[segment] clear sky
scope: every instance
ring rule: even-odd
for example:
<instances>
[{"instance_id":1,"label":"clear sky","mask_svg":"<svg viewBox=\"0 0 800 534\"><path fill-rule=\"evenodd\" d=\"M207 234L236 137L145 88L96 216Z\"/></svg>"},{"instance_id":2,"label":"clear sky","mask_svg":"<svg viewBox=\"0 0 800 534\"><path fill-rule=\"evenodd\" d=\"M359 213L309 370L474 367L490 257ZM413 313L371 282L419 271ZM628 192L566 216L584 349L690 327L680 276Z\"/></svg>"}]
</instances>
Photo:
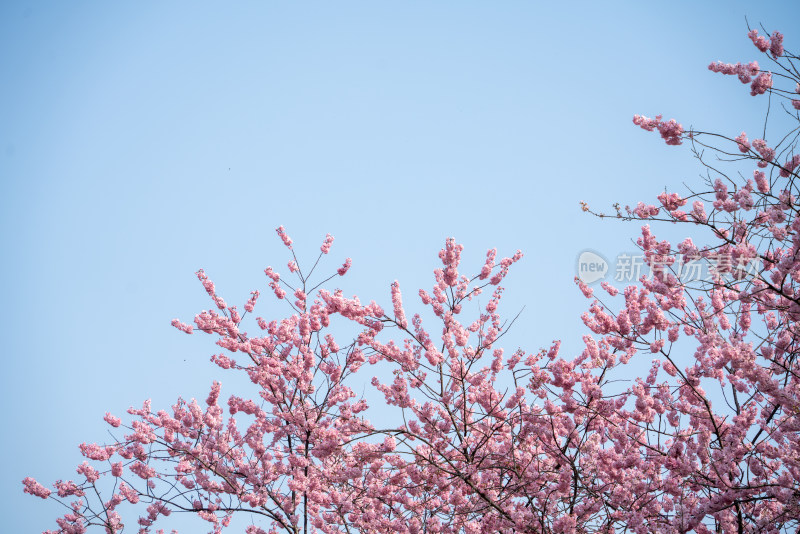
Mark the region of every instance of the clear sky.
<instances>
[{"instance_id":1,"label":"clear sky","mask_svg":"<svg viewBox=\"0 0 800 534\"><path fill-rule=\"evenodd\" d=\"M283 273L288 258L273 229L284 224L301 259L314 257L327 231L337 237L326 268L331 272L348 256L355 264L342 286L346 293L389 303L389 283L398 278L412 313L417 287L430 288L438 250L449 235L466 245L464 264L478 270L486 248L497 247L502 256L521 248L527 257L512 269L502 310L511 315L526 306L506 345L533 350L562 338L566 352L580 350L586 301L572 282L577 254L588 247L611 257L632 247L637 225L598 220L580 212L581 199L598 208L653 199L665 186L678 191L701 171L686 147L670 147L631 124L633 114L663 114L689 125L730 135L759 127L766 105L733 79L707 71L708 62L756 60L758 53L746 37L745 20L785 32L787 49L798 50L800 6L797 2L414 2L90 2L4 1L0 7L0 276L4 283L2 401L5 413L0 450L0 498L4 532L36 532L55 527L56 507L22 493L21 479L31 474L44 483L77 477L78 443L107 440L104 412L119 414L151 397L155 408L168 408L179 396L205 398L218 369L207 360L217 347L204 335L186 336L168 325L174 316L190 323L195 313L212 306L193 273L203 266L225 299L241 306L253 289L266 290L263 269L270 264ZM264 296L258 314L278 318L286 311Z\"/></svg>"}]
</instances>

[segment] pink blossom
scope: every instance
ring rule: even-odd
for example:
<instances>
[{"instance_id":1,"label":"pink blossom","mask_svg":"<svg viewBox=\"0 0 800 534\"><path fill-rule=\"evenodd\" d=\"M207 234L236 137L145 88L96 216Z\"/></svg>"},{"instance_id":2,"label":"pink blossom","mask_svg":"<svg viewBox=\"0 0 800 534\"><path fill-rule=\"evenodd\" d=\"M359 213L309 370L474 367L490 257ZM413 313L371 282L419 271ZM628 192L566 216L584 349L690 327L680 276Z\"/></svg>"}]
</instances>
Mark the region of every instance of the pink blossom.
<instances>
[{"instance_id":1,"label":"pink blossom","mask_svg":"<svg viewBox=\"0 0 800 534\"><path fill-rule=\"evenodd\" d=\"M800 154L795 154L792 158L788 159L781 168L779 175L786 178L790 176L799 165L800 167Z\"/></svg>"},{"instance_id":2,"label":"pink blossom","mask_svg":"<svg viewBox=\"0 0 800 534\"><path fill-rule=\"evenodd\" d=\"M256 303L257 300L260 295L260 291L254 291L252 292L251 293L251 297L246 303L244 307L247 312L252 312Z\"/></svg>"},{"instance_id":3,"label":"pink blossom","mask_svg":"<svg viewBox=\"0 0 800 534\"><path fill-rule=\"evenodd\" d=\"M99 479L100 475L98 471L91 466L86 460L77 468L77 473L84 475L86 478L87 482L92 483Z\"/></svg>"},{"instance_id":4,"label":"pink blossom","mask_svg":"<svg viewBox=\"0 0 800 534\"><path fill-rule=\"evenodd\" d=\"M485 263L481 270L480 275L480 279L484 280L489 277L495 265L496 249L491 249L487 251Z\"/></svg>"},{"instance_id":5,"label":"pink blossom","mask_svg":"<svg viewBox=\"0 0 800 534\"><path fill-rule=\"evenodd\" d=\"M108 412L107 411L103 419L113 427L118 428L121 424L121 419L112 415Z\"/></svg>"},{"instance_id":6,"label":"pink blossom","mask_svg":"<svg viewBox=\"0 0 800 534\"><path fill-rule=\"evenodd\" d=\"M287 234L283 226L279 226L276 231L283 242L285 246L291 250L292 248L292 240Z\"/></svg>"},{"instance_id":7,"label":"pink blossom","mask_svg":"<svg viewBox=\"0 0 800 534\"><path fill-rule=\"evenodd\" d=\"M206 402L208 406L212 406L216 405L219 395L221 391L221 385L218 381L214 381L210 392Z\"/></svg>"},{"instance_id":8,"label":"pink blossom","mask_svg":"<svg viewBox=\"0 0 800 534\"><path fill-rule=\"evenodd\" d=\"M299 308L303 309L305 308L307 296L301 289L298 289L293 293L296 298L295 305Z\"/></svg>"},{"instance_id":9,"label":"pink blossom","mask_svg":"<svg viewBox=\"0 0 800 534\"><path fill-rule=\"evenodd\" d=\"M605 281L603 281L602 283L601 281L601 286L611 297L615 296L620 292L617 288L613 286L609 283Z\"/></svg>"},{"instance_id":10,"label":"pink blossom","mask_svg":"<svg viewBox=\"0 0 800 534\"><path fill-rule=\"evenodd\" d=\"M394 311L395 320L400 328L407 328L408 324L403 307L401 294L398 281L394 281L391 286L391 295Z\"/></svg>"},{"instance_id":11,"label":"pink blossom","mask_svg":"<svg viewBox=\"0 0 800 534\"><path fill-rule=\"evenodd\" d=\"M680 145L682 142L681 138L684 132L683 128L678 122L673 119L666 121L662 121L662 116L658 115L653 119L639 115L635 115L633 119L634 124L638 125L642 128L648 131L658 130L662 137L668 145Z\"/></svg>"},{"instance_id":12,"label":"pink blossom","mask_svg":"<svg viewBox=\"0 0 800 534\"><path fill-rule=\"evenodd\" d=\"M686 204L687 200L682 198L676 193L667 194L665 191L658 196L658 199L662 204L668 211L673 211Z\"/></svg>"},{"instance_id":13,"label":"pink blossom","mask_svg":"<svg viewBox=\"0 0 800 534\"><path fill-rule=\"evenodd\" d=\"M122 476L123 470L123 466L122 462L117 462L112 464L112 467L111 472L113 476L118 477Z\"/></svg>"},{"instance_id":14,"label":"pink blossom","mask_svg":"<svg viewBox=\"0 0 800 534\"><path fill-rule=\"evenodd\" d=\"M139 500L139 494L134 489L129 486L124 482L120 482L119 491L122 496L128 501L132 504L136 504Z\"/></svg>"},{"instance_id":15,"label":"pink blossom","mask_svg":"<svg viewBox=\"0 0 800 534\"><path fill-rule=\"evenodd\" d=\"M740 135L735 138L736 143L737 142L740 152L745 153L749 152L750 148L750 144L744 131Z\"/></svg>"},{"instance_id":16,"label":"pink blossom","mask_svg":"<svg viewBox=\"0 0 800 534\"><path fill-rule=\"evenodd\" d=\"M761 161L758 162L758 167L764 168L773 160L775 155L775 151L767 145L765 140L761 139L757 139L752 142L753 148L758 152L761 157Z\"/></svg>"},{"instance_id":17,"label":"pink blossom","mask_svg":"<svg viewBox=\"0 0 800 534\"><path fill-rule=\"evenodd\" d=\"M343 265L338 269L337 270L338 275L343 277L350 268L352 264L351 258L347 258Z\"/></svg>"},{"instance_id":18,"label":"pink blossom","mask_svg":"<svg viewBox=\"0 0 800 534\"><path fill-rule=\"evenodd\" d=\"M741 83L746 84L751 82L753 76L756 76L759 72L759 67L758 62L754 61L744 65L740 63L730 64L719 62L714 62L708 65L708 69L715 72L727 75L736 75L739 79Z\"/></svg>"},{"instance_id":19,"label":"pink blossom","mask_svg":"<svg viewBox=\"0 0 800 534\"><path fill-rule=\"evenodd\" d=\"M733 194L733 199L738 206L739 207L744 210L749 210L753 208L754 202L751 194L752 190L752 182L749 182L749 187L743 187Z\"/></svg>"},{"instance_id":20,"label":"pink blossom","mask_svg":"<svg viewBox=\"0 0 800 534\"><path fill-rule=\"evenodd\" d=\"M55 482L54 486L57 490L58 497L79 496L84 496L85 492L76 484L71 480L65 482L60 480Z\"/></svg>"},{"instance_id":21,"label":"pink blossom","mask_svg":"<svg viewBox=\"0 0 800 534\"><path fill-rule=\"evenodd\" d=\"M173 319L171 323L171 325L180 330L190 335L193 331L193 327L190 325L183 323L177 319Z\"/></svg>"},{"instance_id":22,"label":"pink blossom","mask_svg":"<svg viewBox=\"0 0 800 534\"><path fill-rule=\"evenodd\" d=\"M657 216L660 210L657 206L651 205L647 205L643 202L639 202L636 207L631 212L641 219L646 219Z\"/></svg>"},{"instance_id":23,"label":"pink blossom","mask_svg":"<svg viewBox=\"0 0 800 534\"><path fill-rule=\"evenodd\" d=\"M321 250L323 254L328 254L329 251L334 240L334 238L331 234L327 234L325 239L321 247Z\"/></svg>"},{"instance_id":24,"label":"pink blossom","mask_svg":"<svg viewBox=\"0 0 800 534\"><path fill-rule=\"evenodd\" d=\"M267 267L264 272L266 273L264 274L274 282L279 282L280 278L280 277L279 273L275 272L271 267Z\"/></svg>"},{"instance_id":25,"label":"pink blossom","mask_svg":"<svg viewBox=\"0 0 800 534\"><path fill-rule=\"evenodd\" d=\"M766 52L770 47L770 43L768 39L763 36L759 36L757 30L753 29L748 34L748 36L756 47L762 52Z\"/></svg>"},{"instance_id":26,"label":"pink blossom","mask_svg":"<svg viewBox=\"0 0 800 534\"><path fill-rule=\"evenodd\" d=\"M727 185L719 178L715 180L713 188L714 188L716 201L713 204L716 209L724 209L727 211L732 211L732 209L725 209L729 207L727 203L728 203L729 198Z\"/></svg>"},{"instance_id":27,"label":"pink blossom","mask_svg":"<svg viewBox=\"0 0 800 534\"><path fill-rule=\"evenodd\" d=\"M755 96L757 95L764 94L767 90L771 88L773 84L772 76L772 72L761 72L753 81L751 85L751 95Z\"/></svg>"},{"instance_id":28,"label":"pink blossom","mask_svg":"<svg viewBox=\"0 0 800 534\"><path fill-rule=\"evenodd\" d=\"M22 482L25 485L24 492L45 499L49 497L52 492L46 488L30 477L25 477Z\"/></svg>"},{"instance_id":29,"label":"pink blossom","mask_svg":"<svg viewBox=\"0 0 800 534\"><path fill-rule=\"evenodd\" d=\"M770 41L770 51L774 58L778 58L784 54L783 39L783 35L779 32L775 31L771 36Z\"/></svg>"},{"instance_id":30,"label":"pink blossom","mask_svg":"<svg viewBox=\"0 0 800 534\"><path fill-rule=\"evenodd\" d=\"M102 447L96 444L91 444L83 443L79 446L83 456L98 461L103 461L108 459L115 451L115 447L112 446Z\"/></svg>"},{"instance_id":31,"label":"pink blossom","mask_svg":"<svg viewBox=\"0 0 800 534\"><path fill-rule=\"evenodd\" d=\"M215 287L213 283L205 274L203 269L201 269L196 272L196 275L201 282L209 296L214 297L215 295Z\"/></svg>"},{"instance_id":32,"label":"pink blossom","mask_svg":"<svg viewBox=\"0 0 800 534\"><path fill-rule=\"evenodd\" d=\"M218 365L221 369L231 369L236 367L236 361L228 357L223 354L216 354L211 356L211 361Z\"/></svg>"},{"instance_id":33,"label":"pink blossom","mask_svg":"<svg viewBox=\"0 0 800 534\"><path fill-rule=\"evenodd\" d=\"M756 170L754 173L754 178L756 182L759 191L763 193L769 193L770 187L764 172Z\"/></svg>"},{"instance_id":34,"label":"pink blossom","mask_svg":"<svg viewBox=\"0 0 800 534\"><path fill-rule=\"evenodd\" d=\"M699 200L695 200L692 204L692 210L691 214L693 219L698 222L704 222L708 219L708 215L706 215L706 211L703 202Z\"/></svg>"},{"instance_id":35,"label":"pink blossom","mask_svg":"<svg viewBox=\"0 0 800 534\"><path fill-rule=\"evenodd\" d=\"M577 284L582 292L586 298L591 298L593 295L593 289L591 288L584 282L580 278L576 277L574 279L576 284Z\"/></svg>"},{"instance_id":36,"label":"pink blossom","mask_svg":"<svg viewBox=\"0 0 800 534\"><path fill-rule=\"evenodd\" d=\"M443 275L444 283L449 286L455 286L457 282L458 276L457 268L460 261L461 252L464 246L456 243L453 237L447 239L445 246L438 254L444 266Z\"/></svg>"},{"instance_id":37,"label":"pink blossom","mask_svg":"<svg viewBox=\"0 0 800 534\"><path fill-rule=\"evenodd\" d=\"M140 461L137 461L129 467L130 471L137 475L141 478L146 480L146 479L154 477L156 473L154 469L148 466Z\"/></svg>"},{"instance_id":38,"label":"pink blossom","mask_svg":"<svg viewBox=\"0 0 800 534\"><path fill-rule=\"evenodd\" d=\"M279 284L275 282L271 282L273 283L270 283L270 287L272 288L275 295L278 299L284 299L286 294L286 291L282 288L281 288Z\"/></svg>"}]
</instances>

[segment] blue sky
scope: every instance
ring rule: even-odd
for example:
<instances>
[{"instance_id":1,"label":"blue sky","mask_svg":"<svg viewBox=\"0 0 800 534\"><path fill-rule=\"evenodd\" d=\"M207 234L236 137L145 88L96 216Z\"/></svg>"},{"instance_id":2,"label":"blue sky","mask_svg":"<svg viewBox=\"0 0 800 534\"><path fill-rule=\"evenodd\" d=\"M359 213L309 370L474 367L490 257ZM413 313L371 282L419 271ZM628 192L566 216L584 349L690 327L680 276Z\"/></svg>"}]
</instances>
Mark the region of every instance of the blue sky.
<instances>
[{"instance_id":1,"label":"blue sky","mask_svg":"<svg viewBox=\"0 0 800 534\"><path fill-rule=\"evenodd\" d=\"M389 303L389 283L398 278L411 312L417 287L430 288L439 249L449 235L466 245L464 264L476 272L488 247L505 256L521 248L527 257L512 269L503 305L506 315L526 307L506 345L534 351L560 338L566 350L578 351L584 330L579 317L588 305L573 283L576 256L587 247L611 256L630 250L638 226L596 219L580 212L579 200L599 208L653 199L665 186L680 192L682 182L696 182L700 169L686 147L670 147L631 124L633 114L656 115L731 135L760 126L766 105L734 80L705 70L711 60L741 61L759 58L746 36L745 20L785 32L787 49L799 49L788 23L800 15L796 2L491 2L309 2L168 3L4 2L0 7L0 273L5 283L2 400L6 408L4 439L0 444L4 530L35 533L53 527L59 509L22 493L20 479L31 474L44 482L75 477L79 442L106 440L105 411L118 414L150 397L157 408L170 406L178 396L205 398L217 371L207 359L217 348L207 336L185 336L168 325L175 316L187 321L211 305L193 273L203 266L226 301L243 304L251 290L267 288L263 270L268 264L283 272L288 258L273 229L284 224L301 259L313 259L327 231L337 237L327 267L331 272L348 256L355 264L341 284L346 293ZM286 311L265 297L258 314L278 318Z\"/></svg>"}]
</instances>

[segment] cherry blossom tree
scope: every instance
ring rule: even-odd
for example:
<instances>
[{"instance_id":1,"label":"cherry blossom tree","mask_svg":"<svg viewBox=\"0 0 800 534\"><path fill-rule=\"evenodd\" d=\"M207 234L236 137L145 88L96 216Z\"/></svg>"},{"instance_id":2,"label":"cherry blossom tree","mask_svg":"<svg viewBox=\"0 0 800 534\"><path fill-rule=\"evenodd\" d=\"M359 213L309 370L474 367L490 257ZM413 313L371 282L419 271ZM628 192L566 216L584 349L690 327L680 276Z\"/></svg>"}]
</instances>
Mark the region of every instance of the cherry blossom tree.
<instances>
[{"instance_id":1,"label":"cherry blossom tree","mask_svg":"<svg viewBox=\"0 0 800 534\"><path fill-rule=\"evenodd\" d=\"M502 349L502 339L515 320L499 315L503 281L522 252L501 259L493 249L470 276L460 273L463 246L449 238L440 252L432 289L417 292L421 307L408 312L398 282L389 285L391 310L344 294L330 285L351 267L349 258L331 277L315 277L334 241L328 234L311 269L301 265L283 226L276 231L292 256L285 276L270 267L265 270L271 295L286 305L286 317L252 318L261 294L254 290L240 311L225 301L202 269L196 273L215 308L196 314L193 326L174 319L176 329L213 335L222 351L210 359L225 372L246 375L252 388L221 400L221 382L214 382L204 403L179 399L171 409L131 408L127 422L109 413L105 418L118 434L110 444L81 444L86 461L77 468L77 481L56 481L52 490L27 477L23 491L65 504L57 533L122 532L131 508L139 532L160 532L171 514L192 514L209 523L210 532L222 532L236 515L251 517L246 533L358 533L789 532L800 527L800 380L796 361L800 343L800 219L796 215L800 82L796 56L784 51L782 34L761 37L754 29L748 36L774 66L711 63L710 71L736 76L781 109L778 134L768 140L683 129L679 122L635 116L633 123L661 135L668 145L688 144L708 172L705 184L682 195L663 192L656 203L616 209L613 219L647 221L637 242L652 274L621 290L604 281L597 289L575 280L591 303L583 318L588 329L580 355L560 355L560 342L536 352ZM656 238L649 224L682 224L694 235L674 245ZM630 360L652 359L650 373L619 386L630 377ZM381 398L378 407L356 394L368 382ZM707 266L710 276L696 279L686 267L693 262ZM478 307L476 296L489 293L488 302ZM753 179L740 177L745 166ZM248 323L259 335L243 331Z\"/></svg>"},{"instance_id":2,"label":"cherry blossom tree","mask_svg":"<svg viewBox=\"0 0 800 534\"><path fill-rule=\"evenodd\" d=\"M118 510L124 503L141 504L146 512L137 519L140 532L148 532L159 520L176 512L192 512L210 523L213 532L220 532L237 512L254 516L273 532L406 532L475 530L477 523L513 521L500 496L494 493L480 473L467 471L465 461L449 457L446 470L427 468L422 461L440 462L451 454L437 455L429 448L452 435L460 435L465 451L476 423L485 437L492 433L471 405L484 405L494 421L500 413L483 370L482 399L465 401L463 388L473 390L478 381L469 370L505 330L496 311L502 288L497 287L482 316L465 328L455 318L463 302L477 296L486 286L497 286L521 253L495 263L495 252L491 250L479 275L470 280L457 274L462 247L450 239L439 255L445 267L437 270L433 296L420 292L445 325L444 345L438 350L416 316L408 324L397 282L390 287L394 313L388 315L375 301L368 304L319 287L337 275L344 276L351 264L350 259L332 276L312 286L311 278L321 257L329 252L334 237L327 235L316 263L306 274L294 255L292 241L281 226L277 232L292 255L288 268L293 284L270 267L265 270L274 298L285 301L293 314L280 320L254 319L263 335L251 336L240 329L247 314L254 312L260 293L254 290L241 313L217 294L215 286L202 269L196 274L217 309L200 312L191 326L176 319L171 324L188 335L198 330L217 337L217 344L227 352L212 356L212 361L225 371L246 373L258 393L251 398L229 397L226 411L220 403L221 385L215 381L204 406L180 399L170 410L153 411L148 400L140 409L129 409L134 421L124 427L120 418L106 414L107 423L126 432L111 444L81 444L81 453L88 459L77 469L82 481L56 481L53 492L29 477L23 481L27 493L64 502L70 511L57 521L61 532L83 532L93 525L119 533L125 528ZM396 377L391 385L372 380L390 405L410 410L421 419L397 427L376 428L362 415L368 406L347 384L364 364L375 365L383 361L392 363ZM414 401L408 388L431 395L424 369L437 372L441 407ZM357 324L359 332L346 344L339 344L329 331L335 317ZM403 346L377 341L378 334L392 326L410 336ZM445 475L459 479L451 495L434 492L447 484ZM423 441L423 447L409 447L407 461L397 447L415 440ZM444 416L449 409L449 428L439 421L436 429L428 429L434 416ZM495 350L493 374L502 368L502 351ZM478 347L465 347L470 336L479 338ZM255 524L246 530L250 534L267 532ZM476 451L486 448L486 443L474 443ZM111 492L107 501L100 497L103 491Z\"/></svg>"},{"instance_id":3,"label":"cherry blossom tree","mask_svg":"<svg viewBox=\"0 0 800 534\"><path fill-rule=\"evenodd\" d=\"M636 477L611 503L623 510L627 527L679 532L788 532L798 528L800 515L800 377L797 363L800 309L800 219L798 215L798 134L800 130L800 74L797 56L784 50L782 33L774 32L768 38L751 29L748 36L773 67L766 71L755 60L745 64L710 63L712 72L737 76L753 96L768 95L770 108L780 109L777 119L767 114L761 137L751 141L745 132L735 135L686 130L677 121L635 116L633 122L648 131L658 131L668 145L689 144L706 172L703 185L682 194L663 192L655 205L640 203L634 208L616 206L616 218L683 224L693 235L676 244L658 240L648 224L642 227L638 244L653 275L624 290L624 305L614 314L611 305L595 298L584 321L599 338L586 344L598 343L601 360L615 353L626 359L643 350L657 356L649 376L640 378L625 394L628 401L620 412L625 424L606 435L626 464L618 474ZM688 266L706 264L709 277L693 277ZM609 298L617 296L617 288L604 286ZM593 299L592 290L581 283L586 296Z\"/></svg>"}]
</instances>

